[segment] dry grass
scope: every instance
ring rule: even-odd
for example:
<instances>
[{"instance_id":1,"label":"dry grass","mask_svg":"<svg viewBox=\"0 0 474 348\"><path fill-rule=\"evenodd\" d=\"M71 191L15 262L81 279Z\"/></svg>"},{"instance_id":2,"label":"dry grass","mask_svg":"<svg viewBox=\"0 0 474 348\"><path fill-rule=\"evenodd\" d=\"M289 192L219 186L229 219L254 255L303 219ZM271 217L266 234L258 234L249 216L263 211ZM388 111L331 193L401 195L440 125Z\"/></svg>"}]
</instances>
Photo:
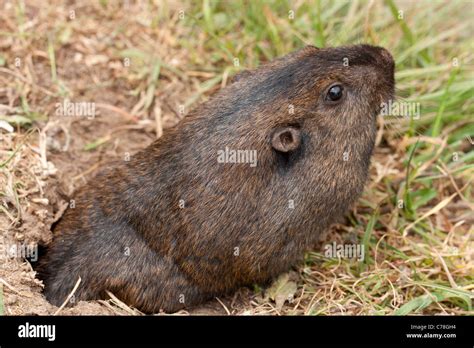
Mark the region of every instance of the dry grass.
<instances>
[{"instance_id":1,"label":"dry grass","mask_svg":"<svg viewBox=\"0 0 474 348\"><path fill-rule=\"evenodd\" d=\"M51 239L50 227L65 208L67 196L94 174L102 163L144 147L185 116L186 112L226 83L237 70L257 66L260 62L288 52L305 44L334 45L364 41L385 46L392 51L397 61L397 82L400 98L422 104L420 120L381 118L378 145L371 170L371 179L363 196L343 224L335 226L321 240L321 248L328 243L359 243L365 246L365 261L328 258L320 248L308 253L304 265L279 279L271 289L241 289L234 297L221 299L193 312L198 313L275 314L472 314L473 282L473 153L468 137L474 138L472 97L473 93L472 14L472 2L323 2L248 2L195 3L172 1L158 5L141 2L124 7L113 1L87 1L69 5L56 0L45 4L17 1L4 1L0 5L0 227L2 246L43 243ZM41 294L41 285L28 262L21 258L11 258L1 253L0 274L5 314L54 314L58 309L46 302ZM63 308L59 314L140 314L116 299L82 304L74 308ZM95 102L99 115L94 119L57 116L55 110L63 100ZM404 11L405 21L396 20L394 16L400 8ZM295 11L295 19L288 18L288 10ZM453 58L461 64L453 68ZM237 57L241 66L234 66Z\"/></svg>"}]
</instances>

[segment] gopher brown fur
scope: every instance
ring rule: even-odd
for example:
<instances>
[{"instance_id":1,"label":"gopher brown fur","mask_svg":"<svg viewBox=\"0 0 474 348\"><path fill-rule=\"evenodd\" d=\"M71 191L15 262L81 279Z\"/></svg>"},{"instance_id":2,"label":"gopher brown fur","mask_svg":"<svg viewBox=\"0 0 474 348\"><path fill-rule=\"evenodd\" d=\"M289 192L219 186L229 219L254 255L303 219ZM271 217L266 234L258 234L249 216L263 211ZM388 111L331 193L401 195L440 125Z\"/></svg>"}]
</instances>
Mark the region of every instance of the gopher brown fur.
<instances>
[{"instance_id":1,"label":"gopher brown fur","mask_svg":"<svg viewBox=\"0 0 474 348\"><path fill-rule=\"evenodd\" d=\"M126 303L148 313L162 310L170 312L195 305L243 286L267 282L297 263L307 249L314 245L320 233L344 213L360 195L366 181L376 133L376 118L382 102L390 100L394 89L394 62L386 49L365 45L343 47L319 49L309 46L238 76L235 81L190 113L182 122L130 159L107 167L74 195L75 207L69 208L54 228L54 236L40 268L47 299L57 306L64 301L80 277L82 281L75 294L75 301L105 298L108 290ZM257 166L246 163L218 163L217 152L226 148L237 150L256 150ZM335 84L343 87L341 100L328 100L328 89Z\"/></svg>"}]
</instances>

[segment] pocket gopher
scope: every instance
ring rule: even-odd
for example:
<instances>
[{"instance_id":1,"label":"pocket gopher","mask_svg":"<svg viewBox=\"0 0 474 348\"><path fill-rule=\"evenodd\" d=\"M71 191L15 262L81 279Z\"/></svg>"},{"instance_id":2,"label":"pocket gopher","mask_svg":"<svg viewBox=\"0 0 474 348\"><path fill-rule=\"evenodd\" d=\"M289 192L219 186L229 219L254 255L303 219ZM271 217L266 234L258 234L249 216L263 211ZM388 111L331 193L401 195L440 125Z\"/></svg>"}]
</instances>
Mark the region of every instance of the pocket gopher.
<instances>
[{"instance_id":1,"label":"pocket gopher","mask_svg":"<svg viewBox=\"0 0 474 348\"><path fill-rule=\"evenodd\" d=\"M106 298L109 291L126 303L148 313L162 311L171 312L193 306L213 297L228 293L242 286L265 283L296 264L317 240L319 233L344 214L362 192L367 176L376 133L376 117L383 103L391 99L394 91L394 62L389 52L383 48L365 45L321 49L309 46L239 75L234 82L195 109L179 124L129 160L114 164L104 169L75 195L75 208L69 208L53 229L53 240L41 262L40 273L45 285L45 296L52 304L61 305L80 277L82 281L74 294L76 301Z\"/></svg>"}]
</instances>

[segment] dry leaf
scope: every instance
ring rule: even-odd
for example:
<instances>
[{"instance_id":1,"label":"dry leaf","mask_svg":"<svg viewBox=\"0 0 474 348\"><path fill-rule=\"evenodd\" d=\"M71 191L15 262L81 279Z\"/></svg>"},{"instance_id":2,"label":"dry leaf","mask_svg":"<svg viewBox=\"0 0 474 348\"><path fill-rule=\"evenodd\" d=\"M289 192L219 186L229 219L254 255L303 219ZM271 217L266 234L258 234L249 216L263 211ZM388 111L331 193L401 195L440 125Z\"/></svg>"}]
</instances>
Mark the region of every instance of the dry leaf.
<instances>
[{"instance_id":1,"label":"dry leaf","mask_svg":"<svg viewBox=\"0 0 474 348\"><path fill-rule=\"evenodd\" d=\"M297 289L297 286L295 282L290 280L288 272L279 276L273 283L271 287L266 290L267 294L269 298L276 302L276 307L279 311L283 306L286 301L291 302Z\"/></svg>"}]
</instances>

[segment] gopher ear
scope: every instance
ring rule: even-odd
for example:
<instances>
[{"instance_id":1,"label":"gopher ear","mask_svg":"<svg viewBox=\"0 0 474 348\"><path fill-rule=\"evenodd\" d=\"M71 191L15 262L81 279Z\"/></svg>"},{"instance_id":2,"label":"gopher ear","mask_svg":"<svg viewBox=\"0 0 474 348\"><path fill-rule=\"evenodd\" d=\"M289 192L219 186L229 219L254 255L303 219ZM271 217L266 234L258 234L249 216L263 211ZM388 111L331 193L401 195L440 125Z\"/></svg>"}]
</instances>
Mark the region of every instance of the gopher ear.
<instances>
[{"instance_id":1,"label":"gopher ear","mask_svg":"<svg viewBox=\"0 0 474 348\"><path fill-rule=\"evenodd\" d=\"M272 135L271 143L273 148L277 151L285 153L293 151L299 148L301 143L301 132L298 128L288 126L288 127L277 128Z\"/></svg>"},{"instance_id":2,"label":"gopher ear","mask_svg":"<svg viewBox=\"0 0 474 348\"><path fill-rule=\"evenodd\" d=\"M232 77L231 82L232 83L234 83L240 80L246 79L246 78L251 76L253 73L253 71L249 70L242 70Z\"/></svg>"}]
</instances>

